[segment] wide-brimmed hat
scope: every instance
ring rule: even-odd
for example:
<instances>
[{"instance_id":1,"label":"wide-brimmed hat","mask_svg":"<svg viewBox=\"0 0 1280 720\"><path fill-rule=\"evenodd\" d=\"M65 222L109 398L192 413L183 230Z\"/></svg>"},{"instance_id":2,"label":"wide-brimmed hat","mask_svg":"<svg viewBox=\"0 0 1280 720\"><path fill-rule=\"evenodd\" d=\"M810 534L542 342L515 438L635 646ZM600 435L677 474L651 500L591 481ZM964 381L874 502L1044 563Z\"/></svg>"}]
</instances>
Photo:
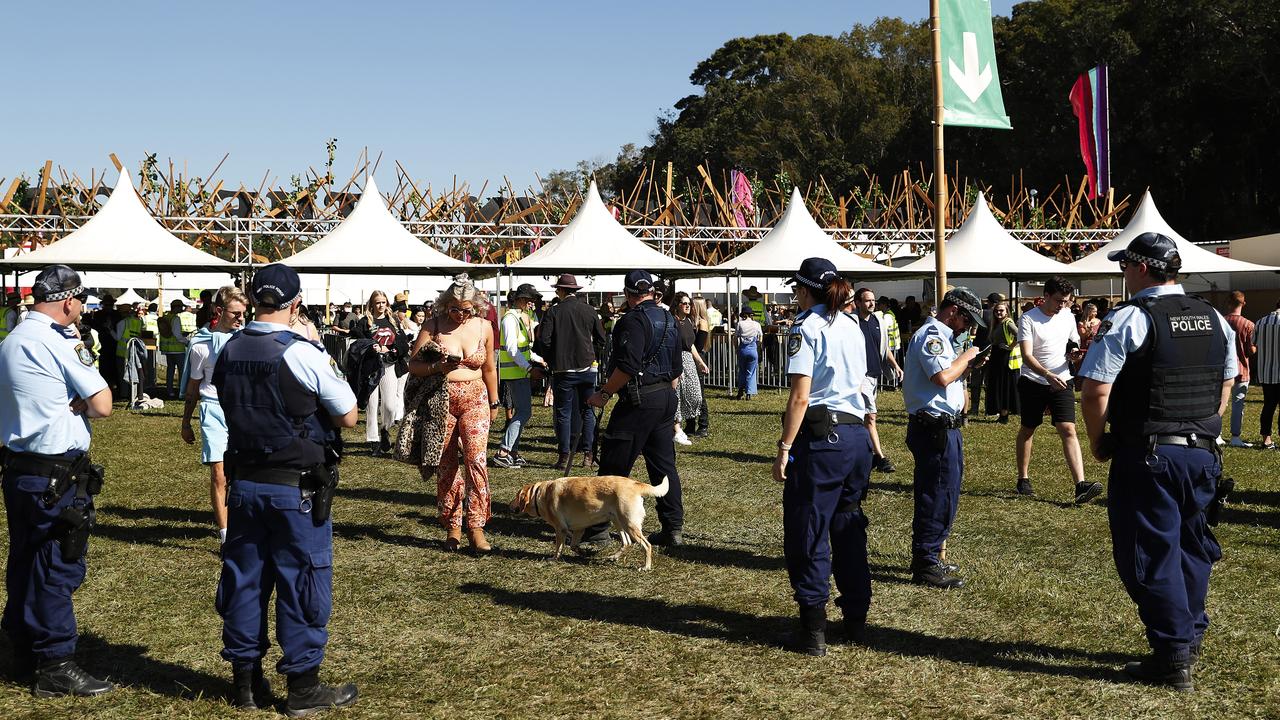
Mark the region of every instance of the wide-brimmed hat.
<instances>
[{"instance_id":1,"label":"wide-brimmed hat","mask_svg":"<svg viewBox=\"0 0 1280 720\"><path fill-rule=\"evenodd\" d=\"M513 301L519 299L528 299L536 301L540 301L542 296L531 283L522 283L513 290L510 296Z\"/></svg>"},{"instance_id":2,"label":"wide-brimmed hat","mask_svg":"<svg viewBox=\"0 0 1280 720\"><path fill-rule=\"evenodd\" d=\"M753 299L761 298L761 294L756 287L757 286L752 285L742 291L743 296Z\"/></svg>"},{"instance_id":3,"label":"wide-brimmed hat","mask_svg":"<svg viewBox=\"0 0 1280 720\"><path fill-rule=\"evenodd\" d=\"M553 288L571 290L579 290L582 286L577 281L575 275L568 273L563 273L553 285Z\"/></svg>"}]
</instances>

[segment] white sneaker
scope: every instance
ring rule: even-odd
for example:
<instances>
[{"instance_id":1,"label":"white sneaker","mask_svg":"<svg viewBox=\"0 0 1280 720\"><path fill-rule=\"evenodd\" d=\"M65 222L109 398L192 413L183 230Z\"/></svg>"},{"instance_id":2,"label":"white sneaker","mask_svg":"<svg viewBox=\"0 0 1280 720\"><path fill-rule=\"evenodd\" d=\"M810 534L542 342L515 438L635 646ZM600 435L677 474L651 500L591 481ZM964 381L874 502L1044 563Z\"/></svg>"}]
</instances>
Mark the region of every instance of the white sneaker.
<instances>
[{"instance_id":1,"label":"white sneaker","mask_svg":"<svg viewBox=\"0 0 1280 720\"><path fill-rule=\"evenodd\" d=\"M1253 443L1246 442L1242 440L1239 436L1233 436L1229 443L1231 447L1244 448L1251 448Z\"/></svg>"},{"instance_id":2,"label":"white sneaker","mask_svg":"<svg viewBox=\"0 0 1280 720\"><path fill-rule=\"evenodd\" d=\"M1226 444L1226 443L1221 436L1219 436L1215 439L1216 445L1221 446L1227 445Z\"/></svg>"},{"instance_id":3,"label":"white sneaker","mask_svg":"<svg viewBox=\"0 0 1280 720\"><path fill-rule=\"evenodd\" d=\"M676 443L685 446L691 446L692 442L684 431L680 430L675 434L674 439Z\"/></svg>"}]
</instances>

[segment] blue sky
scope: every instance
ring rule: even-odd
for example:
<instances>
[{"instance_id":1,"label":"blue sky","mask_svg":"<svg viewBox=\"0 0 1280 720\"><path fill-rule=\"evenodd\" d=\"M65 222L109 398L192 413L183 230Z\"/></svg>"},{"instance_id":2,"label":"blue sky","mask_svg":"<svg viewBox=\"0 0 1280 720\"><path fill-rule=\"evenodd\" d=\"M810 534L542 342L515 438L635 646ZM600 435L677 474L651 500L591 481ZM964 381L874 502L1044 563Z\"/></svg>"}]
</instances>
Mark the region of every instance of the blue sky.
<instances>
[{"instance_id":1,"label":"blue sky","mask_svg":"<svg viewBox=\"0 0 1280 720\"><path fill-rule=\"evenodd\" d=\"M47 158L85 178L109 165L108 153L115 152L132 168L150 151L195 175L207 175L225 152L231 154L217 175L229 185L257 186L269 169L278 185L287 184L289 174L324 164L326 139L338 137L337 175L345 181L363 148L383 157L377 177L384 186L393 185L395 160L436 187L469 180L475 193L487 178L492 191L506 174L519 191L536 182L534 174L571 166L581 159L611 159L623 143L645 144L657 115L694 89L687 80L694 66L730 38L774 32L832 34L888 14L918 20L928 14L928 1L851 0L820 2L657 0L631 3L547 2L240 2L24 2L6 11L6 107L0 119L0 177L35 173ZM993 0L993 12L1008 15L1013 0Z\"/></svg>"}]
</instances>

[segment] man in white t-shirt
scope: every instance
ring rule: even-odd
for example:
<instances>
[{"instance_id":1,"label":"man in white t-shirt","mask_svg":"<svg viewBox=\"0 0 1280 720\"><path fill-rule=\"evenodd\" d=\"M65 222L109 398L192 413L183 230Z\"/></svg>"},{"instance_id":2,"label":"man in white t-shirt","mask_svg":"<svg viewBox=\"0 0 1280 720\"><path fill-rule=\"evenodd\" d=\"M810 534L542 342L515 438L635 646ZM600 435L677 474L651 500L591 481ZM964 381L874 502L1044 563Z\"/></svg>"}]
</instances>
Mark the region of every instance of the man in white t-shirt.
<instances>
[{"instance_id":1,"label":"man in white t-shirt","mask_svg":"<svg viewBox=\"0 0 1280 720\"><path fill-rule=\"evenodd\" d=\"M1073 283L1060 276L1054 276L1045 281L1042 305L1024 314L1019 322L1018 335L1022 359L1018 382L1018 392L1021 409L1021 425L1017 437L1017 493L1025 495L1034 495L1029 476L1033 437L1047 410L1061 438L1064 454L1074 485L1075 503L1082 504L1098 496L1103 490L1101 482L1085 482L1081 449L1076 429L1075 399L1070 364L1080 359L1080 338L1075 318L1069 310L1074 293Z\"/></svg>"},{"instance_id":2,"label":"man in white t-shirt","mask_svg":"<svg viewBox=\"0 0 1280 720\"><path fill-rule=\"evenodd\" d=\"M209 326L197 330L190 339L184 376L185 402L181 431L182 438L188 444L194 444L195 436L191 425L192 415L198 404L202 443L201 463L210 466L210 498L220 542L225 543L227 530L226 481L223 458L227 445L228 432L225 419L212 378L218 355L227 340L243 326L249 298L238 288L228 285L219 290L214 301L214 314Z\"/></svg>"}]
</instances>

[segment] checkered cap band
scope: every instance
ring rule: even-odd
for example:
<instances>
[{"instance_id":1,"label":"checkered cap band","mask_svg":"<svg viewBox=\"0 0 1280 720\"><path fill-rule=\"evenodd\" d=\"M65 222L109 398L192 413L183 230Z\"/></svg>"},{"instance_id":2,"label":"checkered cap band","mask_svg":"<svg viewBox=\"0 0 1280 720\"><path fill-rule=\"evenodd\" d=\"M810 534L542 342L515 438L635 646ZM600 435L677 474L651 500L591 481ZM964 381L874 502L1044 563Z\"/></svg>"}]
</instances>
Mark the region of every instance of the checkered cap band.
<instances>
[{"instance_id":1,"label":"checkered cap band","mask_svg":"<svg viewBox=\"0 0 1280 720\"><path fill-rule=\"evenodd\" d=\"M1161 270L1165 270L1170 267L1170 263L1143 255L1126 248L1124 252L1124 258L1131 261L1145 263L1152 267Z\"/></svg>"}]
</instances>

